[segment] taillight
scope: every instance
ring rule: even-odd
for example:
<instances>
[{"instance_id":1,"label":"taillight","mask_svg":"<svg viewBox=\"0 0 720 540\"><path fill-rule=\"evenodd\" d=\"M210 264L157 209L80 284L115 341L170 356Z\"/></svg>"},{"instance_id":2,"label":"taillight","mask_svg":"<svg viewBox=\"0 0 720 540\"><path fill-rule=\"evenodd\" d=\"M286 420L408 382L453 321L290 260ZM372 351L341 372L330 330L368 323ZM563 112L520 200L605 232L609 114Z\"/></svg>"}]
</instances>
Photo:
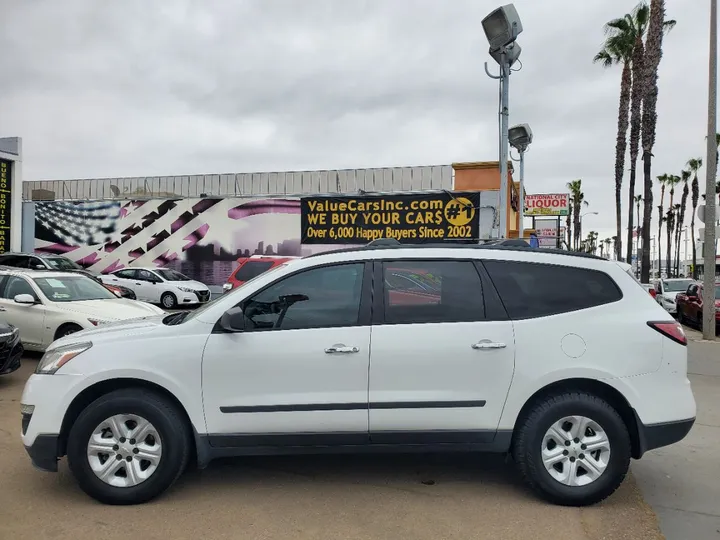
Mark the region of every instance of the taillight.
<instances>
[{"instance_id":1,"label":"taillight","mask_svg":"<svg viewBox=\"0 0 720 540\"><path fill-rule=\"evenodd\" d=\"M687 345L687 338L680 323L673 321L647 321L648 326L649 326L675 342L685 346Z\"/></svg>"},{"instance_id":2,"label":"taillight","mask_svg":"<svg viewBox=\"0 0 720 540\"><path fill-rule=\"evenodd\" d=\"M655 289L650 289L649 292L652 297L655 298L657 293Z\"/></svg>"}]
</instances>

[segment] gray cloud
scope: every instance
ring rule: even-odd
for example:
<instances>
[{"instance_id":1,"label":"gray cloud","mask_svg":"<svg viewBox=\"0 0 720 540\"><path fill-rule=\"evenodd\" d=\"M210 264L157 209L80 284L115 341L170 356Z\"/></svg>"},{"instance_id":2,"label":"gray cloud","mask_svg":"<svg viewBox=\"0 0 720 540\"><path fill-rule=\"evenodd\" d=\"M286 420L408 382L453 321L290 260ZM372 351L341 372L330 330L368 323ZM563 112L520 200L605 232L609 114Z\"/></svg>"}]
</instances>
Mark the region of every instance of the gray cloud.
<instances>
[{"instance_id":1,"label":"gray cloud","mask_svg":"<svg viewBox=\"0 0 720 540\"><path fill-rule=\"evenodd\" d=\"M496 4L476 1L384 0L341 2L334 0L263 0L230 2L219 0L127 0L108 4L87 0L3 0L0 38L2 85L0 96L0 136L24 136L26 179L43 179L425 164L497 159L497 86L484 75L483 62L490 60L480 21ZM602 42L602 23L633 8L632 0L587 0L583 2L515 0L524 23L522 69L511 77L511 122L530 122L537 138L527 158L527 185L530 192L556 192L573 178L583 178L587 199L598 214L584 224L610 236L613 226L613 165L620 69L604 70L590 61ZM666 39L660 79L659 123L654 174L678 172L688 158L704 154L707 39L705 5L694 0L678 0L668 4L668 15L679 23Z\"/></svg>"}]
</instances>

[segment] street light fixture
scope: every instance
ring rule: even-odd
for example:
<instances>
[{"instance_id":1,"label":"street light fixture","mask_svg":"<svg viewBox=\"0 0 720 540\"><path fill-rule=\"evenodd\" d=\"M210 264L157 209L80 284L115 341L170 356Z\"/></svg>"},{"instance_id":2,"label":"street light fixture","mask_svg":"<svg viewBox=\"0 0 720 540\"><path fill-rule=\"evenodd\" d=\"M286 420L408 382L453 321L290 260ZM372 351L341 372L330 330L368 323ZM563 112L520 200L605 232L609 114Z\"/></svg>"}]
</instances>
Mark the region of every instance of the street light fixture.
<instances>
[{"instance_id":1,"label":"street light fixture","mask_svg":"<svg viewBox=\"0 0 720 540\"><path fill-rule=\"evenodd\" d=\"M524 236L524 217L525 203L524 180L524 155L533 139L532 131L529 125L525 124L519 124L509 128L508 133L509 144L519 152L520 158L519 187L520 210L518 235L521 240Z\"/></svg>"},{"instance_id":2,"label":"street light fixture","mask_svg":"<svg viewBox=\"0 0 720 540\"><path fill-rule=\"evenodd\" d=\"M519 59L521 48L515 41L523 29L521 22L516 9L512 3L498 8L493 11L483 19L482 25L490 47L489 53L500 66L500 75L494 75L489 72L487 62L485 64L485 71L488 76L499 81L500 88L499 135L500 191L498 215L500 220L499 227L499 238L507 238L508 163L509 151L508 144L509 102L509 78L512 65Z\"/></svg>"}]
</instances>

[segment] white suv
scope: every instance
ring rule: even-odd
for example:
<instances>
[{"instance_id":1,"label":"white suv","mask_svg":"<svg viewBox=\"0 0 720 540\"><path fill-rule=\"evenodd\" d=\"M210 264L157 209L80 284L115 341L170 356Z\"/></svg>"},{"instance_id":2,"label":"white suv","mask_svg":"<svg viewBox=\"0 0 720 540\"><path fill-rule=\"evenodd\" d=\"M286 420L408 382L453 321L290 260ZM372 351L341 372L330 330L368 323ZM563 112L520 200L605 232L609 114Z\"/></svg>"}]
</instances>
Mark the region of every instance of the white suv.
<instances>
[{"instance_id":1,"label":"white suv","mask_svg":"<svg viewBox=\"0 0 720 540\"><path fill-rule=\"evenodd\" d=\"M103 503L126 504L145 502L166 490L193 460L202 469L215 457L282 453L410 451L510 452L528 483L545 499L559 504L584 505L603 500L621 484L632 458L640 458L645 451L681 440L692 427L697 409L687 376L687 343L682 329L619 264L592 256L493 246L379 247L348 249L294 260L270 271L191 313L178 313L84 331L54 342L28 381L22 397L22 440L36 467L56 472L58 458L65 456L82 489Z\"/></svg>"}]
</instances>

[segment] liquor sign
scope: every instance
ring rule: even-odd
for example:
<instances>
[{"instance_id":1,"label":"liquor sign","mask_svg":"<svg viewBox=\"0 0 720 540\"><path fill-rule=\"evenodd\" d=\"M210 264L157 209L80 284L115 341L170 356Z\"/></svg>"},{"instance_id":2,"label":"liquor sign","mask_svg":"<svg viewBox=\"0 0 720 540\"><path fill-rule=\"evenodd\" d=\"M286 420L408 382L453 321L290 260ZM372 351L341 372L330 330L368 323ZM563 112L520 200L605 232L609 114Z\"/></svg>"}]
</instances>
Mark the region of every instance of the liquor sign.
<instances>
[{"instance_id":1,"label":"liquor sign","mask_svg":"<svg viewBox=\"0 0 720 540\"><path fill-rule=\"evenodd\" d=\"M567 216L569 212L569 194L564 194L538 194L525 196L525 216Z\"/></svg>"},{"instance_id":2,"label":"liquor sign","mask_svg":"<svg viewBox=\"0 0 720 540\"><path fill-rule=\"evenodd\" d=\"M476 242L479 237L479 214L480 194L476 192L438 192L434 193L414 193L352 196L325 196L305 197L301 198L301 243L306 244L366 244L379 238L393 238L402 243L414 244L450 241L459 242Z\"/></svg>"},{"instance_id":3,"label":"liquor sign","mask_svg":"<svg viewBox=\"0 0 720 540\"><path fill-rule=\"evenodd\" d=\"M4 253L10 250L11 234L11 215L12 193L12 162L7 160L0 159L0 253Z\"/></svg>"}]
</instances>

